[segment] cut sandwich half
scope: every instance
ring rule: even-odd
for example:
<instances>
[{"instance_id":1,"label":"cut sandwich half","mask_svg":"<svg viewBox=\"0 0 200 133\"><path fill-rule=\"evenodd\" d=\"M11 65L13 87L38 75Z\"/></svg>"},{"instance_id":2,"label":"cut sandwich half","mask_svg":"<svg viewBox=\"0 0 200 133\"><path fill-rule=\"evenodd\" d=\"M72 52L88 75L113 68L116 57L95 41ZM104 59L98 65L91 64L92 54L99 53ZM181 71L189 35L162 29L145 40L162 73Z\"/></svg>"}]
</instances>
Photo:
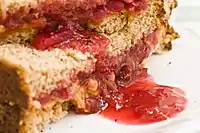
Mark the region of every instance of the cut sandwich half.
<instances>
[{"instance_id":1,"label":"cut sandwich half","mask_svg":"<svg viewBox=\"0 0 200 133\"><path fill-rule=\"evenodd\" d=\"M162 0L70 0L72 1L46 0L37 1L35 0L10 0L8 1L0 1L1 7L1 18L0 22L1 26L0 41L0 76L1 80L0 85L0 110L0 119L1 123L0 128L0 132L9 133L37 133L43 131L44 125L58 120L66 115L69 109L73 109L78 113L96 113L106 106L107 102L105 97L110 96L110 92L118 91L118 87L126 87L132 84L137 78L145 75L147 70L143 68L144 61L153 53L159 53L165 50L171 50L171 42L179 36L169 24L168 20L171 13L171 9L176 6L176 1Z\"/></svg>"}]
</instances>

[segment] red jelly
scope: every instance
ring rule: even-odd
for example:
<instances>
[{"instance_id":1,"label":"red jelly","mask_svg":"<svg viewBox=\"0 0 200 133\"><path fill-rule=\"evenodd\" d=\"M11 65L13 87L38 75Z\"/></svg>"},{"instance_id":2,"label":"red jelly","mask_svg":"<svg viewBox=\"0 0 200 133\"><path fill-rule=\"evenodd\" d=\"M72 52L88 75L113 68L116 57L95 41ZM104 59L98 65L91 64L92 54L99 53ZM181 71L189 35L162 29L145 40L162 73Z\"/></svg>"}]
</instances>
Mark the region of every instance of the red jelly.
<instances>
[{"instance_id":1,"label":"red jelly","mask_svg":"<svg viewBox=\"0 0 200 133\"><path fill-rule=\"evenodd\" d=\"M56 98L63 99L69 99L70 97L70 93L68 89L64 88L59 88L53 91L49 94L45 94L45 93L40 95L38 98L35 99L39 101L41 105L44 105L48 103L53 99L58 99Z\"/></svg>"},{"instance_id":2,"label":"red jelly","mask_svg":"<svg viewBox=\"0 0 200 133\"><path fill-rule=\"evenodd\" d=\"M115 12L119 12L124 9L124 5L125 6L123 1L119 0L112 0L108 1L105 7L107 8L107 10Z\"/></svg>"},{"instance_id":3,"label":"red jelly","mask_svg":"<svg viewBox=\"0 0 200 133\"><path fill-rule=\"evenodd\" d=\"M87 8L87 10L84 9L86 8L79 8L67 10L66 8L67 4L66 3L60 4L61 3L53 4L49 4L49 3L42 5L42 9L44 16L48 17L46 18L51 18L51 20L64 21L68 20L70 18L74 18L74 17L82 20L91 21L97 23L101 22L107 15L111 15L121 11L126 10L130 12L139 12L145 10L147 7L148 1L146 0L108 0L106 4L97 6L94 8Z\"/></svg>"},{"instance_id":4,"label":"red jelly","mask_svg":"<svg viewBox=\"0 0 200 133\"><path fill-rule=\"evenodd\" d=\"M102 6L97 6L99 7L86 11L84 11L83 14L79 14L79 12L77 12L77 17L78 15L80 19L81 18L87 20L92 20L94 22L98 23L108 15L109 15L113 14L117 12L121 12L122 10L126 10L130 12L139 12L147 8L147 4L148 4L146 0L133 0L133 1L128 3L121 0L109 0L106 5Z\"/></svg>"},{"instance_id":5,"label":"red jelly","mask_svg":"<svg viewBox=\"0 0 200 133\"><path fill-rule=\"evenodd\" d=\"M64 26L57 28L59 29L53 32L44 32L37 35L34 39L32 43L32 46L39 50L46 50L54 48L59 48L63 49L67 48L71 48L82 51L83 52L89 52L96 56L103 52L108 44L110 43L110 40L104 36L88 31L87 31L80 27L77 23L73 22L69 22Z\"/></svg>"},{"instance_id":6,"label":"red jelly","mask_svg":"<svg viewBox=\"0 0 200 133\"><path fill-rule=\"evenodd\" d=\"M174 116L178 113L184 110L185 107L187 102L185 95L183 91L177 88L166 86L156 84L152 81L143 79L134 83L134 84L126 88L121 88L120 87L119 92L115 92L111 93L109 99L107 99L108 105L108 107L103 111L101 113L103 116L117 122L117 123L128 124L149 124L153 122L158 122L164 120L165 120Z\"/></svg>"},{"instance_id":7,"label":"red jelly","mask_svg":"<svg viewBox=\"0 0 200 133\"><path fill-rule=\"evenodd\" d=\"M142 10L147 8L147 4L148 4L146 0L133 0L133 2L129 3L125 3L125 7L128 11L133 12L140 12Z\"/></svg>"}]
</instances>

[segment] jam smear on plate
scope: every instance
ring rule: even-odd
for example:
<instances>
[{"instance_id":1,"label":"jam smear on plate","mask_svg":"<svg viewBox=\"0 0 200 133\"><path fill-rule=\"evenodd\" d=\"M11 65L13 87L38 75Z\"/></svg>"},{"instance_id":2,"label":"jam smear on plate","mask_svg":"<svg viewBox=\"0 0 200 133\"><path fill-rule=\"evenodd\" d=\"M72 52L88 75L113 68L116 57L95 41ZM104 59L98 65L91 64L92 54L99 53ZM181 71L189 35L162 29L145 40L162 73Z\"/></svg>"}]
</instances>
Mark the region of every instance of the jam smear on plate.
<instances>
[{"instance_id":1,"label":"jam smear on plate","mask_svg":"<svg viewBox=\"0 0 200 133\"><path fill-rule=\"evenodd\" d=\"M107 95L107 101L108 105L106 109L101 112L100 114L106 118L108 118L118 123L123 124L129 125L136 124L149 124L165 120L175 116L177 114L184 110L186 106L187 100L185 97L185 93L181 89L173 87L161 85L156 84L153 80L148 78L143 78L145 79L140 79L131 85L127 87L121 87L118 92L111 92L109 98Z\"/></svg>"}]
</instances>

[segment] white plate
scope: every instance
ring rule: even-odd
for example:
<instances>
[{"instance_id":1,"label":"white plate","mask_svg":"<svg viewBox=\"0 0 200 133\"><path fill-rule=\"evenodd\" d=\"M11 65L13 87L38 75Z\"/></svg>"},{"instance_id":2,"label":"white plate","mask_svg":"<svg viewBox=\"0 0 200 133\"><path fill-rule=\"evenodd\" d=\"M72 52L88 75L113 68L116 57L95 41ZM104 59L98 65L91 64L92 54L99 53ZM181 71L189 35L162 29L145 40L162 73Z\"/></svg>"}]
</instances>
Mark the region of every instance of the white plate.
<instances>
[{"instance_id":1,"label":"white plate","mask_svg":"<svg viewBox=\"0 0 200 133\"><path fill-rule=\"evenodd\" d=\"M176 117L162 122L150 125L142 126L130 126L120 125L96 115L80 116L82 115L68 115L66 118L55 124L51 125L51 127L46 129L45 133L200 133L200 69L200 22L196 18L200 12L200 6L196 8L188 7L184 7L180 6L174 13L176 14L173 17L173 24L178 32L179 32L182 38L174 42L174 46L172 51L163 54L163 55L151 57L149 61L149 71L153 76L157 83L165 85L170 85L174 86L179 87L186 91L187 97L189 101L188 105L185 111L180 114ZM192 16L186 13L194 11L198 14ZM198 2L194 0L190 0L190 3L196 2ZM187 1L186 0L182 0L183 3ZM200 21L200 14L199 19ZM171 64L168 63L171 62Z\"/></svg>"}]
</instances>

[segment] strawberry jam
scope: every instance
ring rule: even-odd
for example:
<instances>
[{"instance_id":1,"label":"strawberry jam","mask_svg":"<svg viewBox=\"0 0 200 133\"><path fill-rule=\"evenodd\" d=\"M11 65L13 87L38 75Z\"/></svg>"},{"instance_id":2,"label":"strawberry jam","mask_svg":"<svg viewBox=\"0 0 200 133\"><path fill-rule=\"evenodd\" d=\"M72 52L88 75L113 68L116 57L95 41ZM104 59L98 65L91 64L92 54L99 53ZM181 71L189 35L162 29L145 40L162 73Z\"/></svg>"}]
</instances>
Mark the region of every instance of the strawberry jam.
<instances>
[{"instance_id":1,"label":"strawberry jam","mask_svg":"<svg viewBox=\"0 0 200 133\"><path fill-rule=\"evenodd\" d=\"M114 121L118 123L131 125L129 124L148 124L165 120L175 116L178 112L179 113L184 110L185 107L187 102L184 92L178 88L161 85L159 85L155 83L151 80L147 78L144 78L137 81L131 85L127 87L123 87L119 88L117 92L110 92L110 95L106 97L106 100L108 104L108 107L100 113L101 115Z\"/></svg>"},{"instance_id":2,"label":"strawberry jam","mask_svg":"<svg viewBox=\"0 0 200 133\"><path fill-rule=\"evenodd\" d=\"M55 21L59 23L61 22L65 22L70 19L74 19L83 20L89 22L100 23L106 16L111 15L125 10L129 12L133 12L133 13L142 11L146 9L148 4L148 0L97 0L99 1L93 0L77 0L79 1L73 0L55 0L51 1L45 0L41 0L36 6L32 6L25 8L20 8L13 11L7 11L5 15L0 20L0 24L6 27L7 28L14 29L19 28L25 24L29 24L29 23L42 18L43 19L48 22L53 21ZM43 24L39 26L40 28ZM42 23L44 22L43 20Z\"/></svg>"},{"instance_id":3,"label":"strawberry jam","mask_svg":"<svg viewBox=\"0 0 200 133\"><path fill-rule=\"evenodd\" d=\"M44 16L49 19L54 20L61 21L65 21L69 19L70 18L78 18L78 19L87 21L97 23L101 22L106 16L110 15L126 10L126 11L135 13L136 12L140 12L146 9L148 4L148 1L146 0L127 0L129 1L123 0L109 0L103 5L99 5L95 7L91 8L84 8L78 7L80 8L71 9L70 6L68 11L66 8L68 5L64 3L48 3L48 2L42 5L41 5Z\"/></svg>"},{"instance_id":4,"label":"strawberry jam","mask_svg":"<svg viewBox=\"0 0 200 133\"><path fill-rule=\"evenodd\" d=\"M49 32L49 28L46 32L39 33L34 39L32 43L32 46L37 49L40 50L46 50L54 48L59 48L63 49L67 48L71 48L82 51L83 53L85 52L89 52L96 56L103 52L108 44L110 43L110 40L104 36L99 34L98 34L88 31L85 30L76 23L74 22L69 22L64 26L58 27L57 31Z\"/></svg>"},{"instance_id":5,"label":"strawberry jam","mask_svg":"<svg viewBox=\"0 0 200 133\"><path fill-rule=\"evenodd\" d=\"M69 99L71 95L68 89L63 87L59 87L61 88L58 88L53 91L49 94L44 94L46 93L40 94L41 95L37 98L34 98L39 101L41 105L44 105L50 102L51 100L59 98L60 99Z\"/></svg>"}]
</instances>

